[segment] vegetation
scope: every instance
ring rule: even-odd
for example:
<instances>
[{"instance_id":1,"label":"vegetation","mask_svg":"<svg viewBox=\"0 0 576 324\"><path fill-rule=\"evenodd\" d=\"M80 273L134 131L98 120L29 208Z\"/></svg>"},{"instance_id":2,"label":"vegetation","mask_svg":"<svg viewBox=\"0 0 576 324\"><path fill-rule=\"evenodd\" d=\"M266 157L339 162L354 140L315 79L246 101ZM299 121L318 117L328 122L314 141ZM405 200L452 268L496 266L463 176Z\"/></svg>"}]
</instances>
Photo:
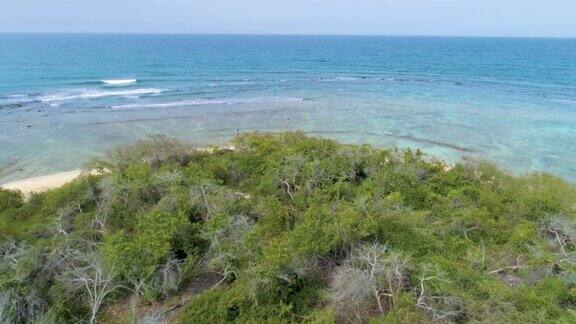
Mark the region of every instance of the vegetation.
<instances>
[{"instance_id":1,"label":"vegetation","mask_svg":"<svg viewBox=\"0 0 576 324\"><path fill-rule=\"evenodd\" d=\"M0 190L0 322L27 323L75 323L79 322L144 323L180 322L184 323L261 322L284 323L382 322L399 323L450 322L576 322L576 188L552 176L538 173L515 178L485 163L451 165L428 159L417 151L381 150L366 146L343 145L329 140L307 137L301 132L278 134L243 134L234 140L235 149L195 149L186 144L159 136L114 151L87 166L103 171L98 175L85 175L65 187L25 198L19 192Z\"/></svg>"}]
</instances>

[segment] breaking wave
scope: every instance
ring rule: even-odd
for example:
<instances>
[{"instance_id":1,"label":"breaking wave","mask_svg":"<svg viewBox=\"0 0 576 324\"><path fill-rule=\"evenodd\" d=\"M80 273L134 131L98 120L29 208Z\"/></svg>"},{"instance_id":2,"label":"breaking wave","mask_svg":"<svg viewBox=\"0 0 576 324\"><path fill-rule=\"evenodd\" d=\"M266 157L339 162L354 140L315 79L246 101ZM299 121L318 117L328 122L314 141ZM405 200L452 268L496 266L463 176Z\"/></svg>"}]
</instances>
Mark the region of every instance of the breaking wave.
<instances>
[{"instance_id":1,"label":"breaking wave","mask_svg":"<svg viewBox=\"0 0 576 324\"><path fill-rule=\"evenodd\" d=\"M136 79L112 79L108 80L102 80L100 81L106 85L127 85L136 83L139 81Z\"/></svg>"},{"instance_id":2,"label":"breaking wave","mask_svg":"<svg viewBox=\"0 0 576 324\"><path fill-rule=\"evenodd\" d=\"M134 108L156 108L179 107L189 106L208 105L218 105L241 104L245 104L265 102L276 102L299 101L303 101L305 98L285 97L259 97L255 98L248 98L226 99L201 99L185 100L170 102L153 103L143 104L133 104L112 106L111 108L119 109Z\"/></svg>"},{"instance_id":3,"label":"breaking wave","mask_svg":"<svg viewBox=\"0 0 576 324\"><path fill-rule=\"evenodd\" d=\"M96 98L114 96L129 96L151 94L157 94L162 92L162 90L154 88L140 88L142 89L137 89L118 91L108 91L90 90L74 91L58 93L39 97L38 99L43 102L62 101L78 99L92 98Z\"/></svg>"}]
</instances>

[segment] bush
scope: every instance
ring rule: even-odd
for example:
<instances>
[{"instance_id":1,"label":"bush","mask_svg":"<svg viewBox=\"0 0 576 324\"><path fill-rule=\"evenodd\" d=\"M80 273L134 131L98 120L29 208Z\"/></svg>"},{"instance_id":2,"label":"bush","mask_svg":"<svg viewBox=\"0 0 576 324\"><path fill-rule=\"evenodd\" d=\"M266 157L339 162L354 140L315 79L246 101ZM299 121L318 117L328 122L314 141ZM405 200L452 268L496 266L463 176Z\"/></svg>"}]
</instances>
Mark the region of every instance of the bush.
<instances>
[{"instance_id":1,"label":"bush","mask_svg":"<svg viewBox=\"0 0 576 324\"><path fill-rule=\"evenodd\" d=\"M397 253L392 252L388 247L373 243L354 247L342 265L337 268L330 286L331 299L338 310L339 316L348 321L362 321L375 315L381 314L394 307L399 296L405 289L408 281L409 263L408 259Z\"/></svg>"},{"instance_id":2,"label":"bush","mask_svg":"<svg viewBox=\"0 0 576 324\"><path fill-rule=\"evenodd\" d=\"M5 210L18 208L22 206L24 202L23 194L19 191L11 190L0 188L0 213L4 212Z\"/></svg>"},{"instance_id":3,"label":"bush","mask_svg":"<svg viewBox=\"0 0 576 324\"><path fill-rule=\"evenodd\" d=\"M56 190L30 196L25 202L20 192L0 190L0 321L24 323L89 321L116 322L131 318L151 321L177 318L184 323L238 322L242 323L427 322L572 322L576 305L576 188L555 177L538 174L514 177L485 162L450 166L428 158L420 152L340 144L330 140L308 137L300 131L277 134L243 134L234 140L235 149L197 150L185 143L158 136L113 151L91 165L105 172L97 176L84 176ZM100 275L97 287L102 298L95 300L77 282ZM114 290L102 289L107 281Z\"/></svg>"}]
</instances>

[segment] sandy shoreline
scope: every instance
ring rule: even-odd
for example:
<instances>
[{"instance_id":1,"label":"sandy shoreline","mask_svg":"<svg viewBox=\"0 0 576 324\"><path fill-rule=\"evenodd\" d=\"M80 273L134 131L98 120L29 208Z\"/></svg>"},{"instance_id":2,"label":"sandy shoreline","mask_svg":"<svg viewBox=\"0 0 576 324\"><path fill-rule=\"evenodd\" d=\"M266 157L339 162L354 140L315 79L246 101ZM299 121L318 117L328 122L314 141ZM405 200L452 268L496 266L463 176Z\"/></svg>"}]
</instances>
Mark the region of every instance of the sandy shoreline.
<instances>
[{"instance_id":1,"label":"sandy shoreline","mask_svg":"<svg viewBox=\"0 0 576 324\"><path fill-rule=\"evenodd\" d=\"M40 192L57 188L75 179L85 171L79 169L70 171L57 173L15 181L3 184L0 184L0 188L15 190L19 190L26 195L28 195L34 192ZM217 147L210 146L206 147L197 148L197 150L211 153L215 149L222 149L235 150L235 146L225 146ZM95 170L87 173L98 174L99 172Z\"/></svg>"},{"instance_id":2,"label":"sandy shoreline","mask_svg":"<svg viewBox=\"0 0 576 324\"><path fill-rule=\"evenodd\" d=\"M71 171L58 173L16 181L0 185L0 187L7 189L18 190L22 191L23 193L27 195L33 192L40 192L45 191L51 189L57 188L73 180L82 174L82 170L75 170Z\"/></svg>"}]
</instances>

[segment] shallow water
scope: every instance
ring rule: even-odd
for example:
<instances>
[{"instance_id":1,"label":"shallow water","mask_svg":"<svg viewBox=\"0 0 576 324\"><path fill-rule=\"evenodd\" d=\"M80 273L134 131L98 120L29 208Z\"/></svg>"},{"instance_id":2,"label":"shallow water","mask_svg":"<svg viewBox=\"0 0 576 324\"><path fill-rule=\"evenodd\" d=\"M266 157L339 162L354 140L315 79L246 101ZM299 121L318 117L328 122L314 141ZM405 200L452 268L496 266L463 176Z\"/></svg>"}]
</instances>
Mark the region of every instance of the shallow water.
<instances>
[{"instance_id":1,"label":"shallow water","mask_svg":"<svg viewBox=\"0 0 576 324\"><path fill-rule=\"evenodd\" d=\"M488 159L514 172L546 171L576 182L576 39L419 38L415 37L136 35L0 35L0 183L29 177L78 168L87 160L115 146L158 133L193 141L199 145L210 143L222 144L238 132L254 130L269 131L295 129L352 143L421 148L428 153L455 162L464 157Z\"/></svg>"}]
</instances>

